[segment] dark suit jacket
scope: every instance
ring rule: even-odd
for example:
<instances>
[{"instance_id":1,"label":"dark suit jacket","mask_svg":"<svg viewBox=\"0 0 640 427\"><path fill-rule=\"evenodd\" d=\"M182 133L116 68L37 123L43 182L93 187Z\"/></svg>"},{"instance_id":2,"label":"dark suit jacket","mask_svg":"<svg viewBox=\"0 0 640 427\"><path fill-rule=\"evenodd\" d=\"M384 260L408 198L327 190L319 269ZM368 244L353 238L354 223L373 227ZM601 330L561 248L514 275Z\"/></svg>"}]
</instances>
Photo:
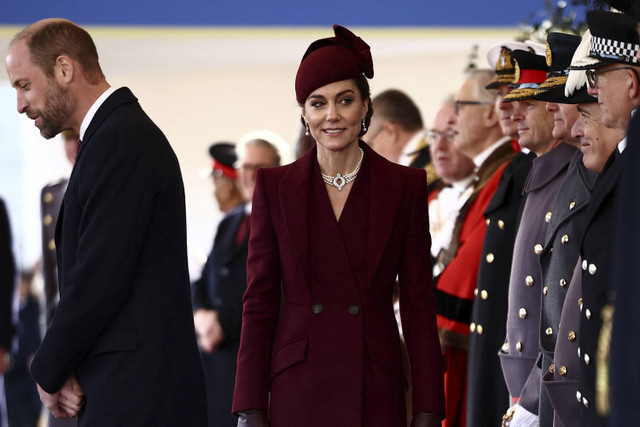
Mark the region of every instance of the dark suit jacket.
<instances>
[{"instance_id":1,"label":"dark suit jacket","mask_svg":"<svg viewBox=\"0 0 640 427\"><path fill-rule=\"evenodd\" d=\"M100 107L88 127L66 191L56 230L56 241L61 298L52 323L32 364L32 375L45 391L56 392L73 372L85 393L86 405L79 418L80 426L149 425L206 425L206 417L204 380L194 333L187 267L184 190L177 158L163 134L143 111L132 93L125 87L113 93Z\"/></svg>"},{"instance_id":2,"label":"dark suit jacket","mask_svg":"<svg viewBox=\"0 0 640 427\"><path fill-rule=\"evenodd\" d=\"M242 298L246 288L246 267L248 247L248 235L239 245L235 245L234 241L237 230L246 214L244 203L229 213L219 224L212 250L203 269L201 278L193 283L192 289L194 311L201 308L216 310L224 335L224 341L212 354L201 353L207 385L209 425L213 427L234 426L238 423L231 410L235 381L236 363L239 346L242 315Z\"/></svg>"},{"instance_id":3,"label":"dark suit jacket","mask_svg":"<svg viewBox=\"0 0 640 427\"><path fill-rule=\"evenodd\" d=\"M16 270L12 250L12 240L10 226L7 211L4 202L0 198L0 347L9 350L11 346L11 339L14 329L12 322L12 302L15 285L15 278Z\"/></svg>"},{"instance_id":4,"label":"dark suit jacket","mask_svg":"<svg viewBox=\"0 0 640 427\"><path fill-rule=\"evenodd\" d=\"M361 241L346 241L365 251L363 264L351 274L345 264L345 246L331 238L337 234L335 219L324 227L309 222L317 213L312 207L322 203L330 210L316 161L316 148L289 166L259 170L253 203L248 264L248 287L244 299L243 325L233 410L268 409L269 390L273 426L304 425L308 426L361 425L367 420L369 426L398 426L379 421L397 417L389 412L400 407L404 417L404 375L399 335L392 304L394 282L398 274L400 306L405 340L411 367L414 412L433 412L444 414L442 366L435 321L436 308L430 285L431 269L427 213L427 187L424 171L391 164L362 143L365 154L362 168L349 197L361 197L360 191L368 193L369 209L355 209L365 218L357 226L366 225L369 234ZM309 245L312 240L317 246L335 247L335 253L324 251L318 259L310 255L318 251ZM371 183L367 186L356 187L361 177Z\"/></svg>"}]
</instances>

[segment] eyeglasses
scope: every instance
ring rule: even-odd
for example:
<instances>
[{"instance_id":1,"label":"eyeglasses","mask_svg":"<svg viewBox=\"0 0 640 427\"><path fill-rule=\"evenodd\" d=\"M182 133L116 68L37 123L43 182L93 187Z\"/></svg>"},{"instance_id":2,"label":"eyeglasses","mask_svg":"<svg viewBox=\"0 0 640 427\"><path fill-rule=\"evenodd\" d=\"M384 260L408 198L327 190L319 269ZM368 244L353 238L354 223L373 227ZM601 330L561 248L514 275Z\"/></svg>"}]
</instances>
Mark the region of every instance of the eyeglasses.
<instances>
[{"instance_id":1,"label":"eyeglasses","mask_svg":"<svg viewBox=\"0 0 640 427\"><path fill-rule=\"evenodd\" d=\"M606 73L611 71L622 70L626 69L631 70L640 82L640 77L637 72L633 67L627 66L618 67L606 69L590 69L586 70L585 75L586 73L587 82L590 87L597 87L598 75Z\"/></svg>"},{"instance_id":2,"label":"eyeglasses","mask_svg":"<svg viewBox=\"0 0 640 427\"><path fill-rule=\"evenodd\" d=\"M454 102L454 112L456 116L459 114L460 106L465 105L488 105L491 103L479 101L461 101L457 100L455 101Z\"/></svg>"},{"instance_id":3,"label":"eyeglasses","mask_svg":"<svg viewBox=\"0 0 640 427\"><path fill-rule=\"evenodd\" d=\"M428 144L434 144L438 142L442 138L448 140L452 140L455 136L455 131L450 128L445 129L447 130L441 131L433 130L429 130L426 135L426 139Z\"/></svg>"}]
</instances>

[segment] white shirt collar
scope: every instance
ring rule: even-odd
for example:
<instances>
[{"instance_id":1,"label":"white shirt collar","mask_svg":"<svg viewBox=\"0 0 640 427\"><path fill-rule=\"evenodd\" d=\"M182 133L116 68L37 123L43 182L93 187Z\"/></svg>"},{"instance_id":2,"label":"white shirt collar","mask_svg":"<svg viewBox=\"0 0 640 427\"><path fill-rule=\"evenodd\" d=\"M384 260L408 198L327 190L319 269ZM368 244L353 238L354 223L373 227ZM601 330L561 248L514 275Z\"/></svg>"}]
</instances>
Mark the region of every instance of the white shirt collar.
<instances>
[{"instance_id":1,"label":"white shirt collar","mask_svg":"<svg viewBox=\"0 0 640 427\"><path fill-rule=\"evenodd\" d=\"M84 135L88 127L96 113L99 108L104 102L116 89L112 87L110 87L95 101L88 111L83 120L80 127L79 136L81 141L84 140Z\"/></svg>"},{"instance_id":2,"label":"white shirt collar","mask_svg":"<svg viewBox=\"0 0 640 427\"><path fill-rule=\"evenodd\" d=\"M618 143L617 148L620 154L621 153L625 150L625 149L627 145L627 138L626 136Z\"/></svg>"},{"instance_id":3,"label":"white shirt collar","mask_svg":"<svg viewBox=\"0 0 640 427\"><path fill-rule=\"evenodd\" d=\"M473 158L473 163L478 169L486 160L496 149L507 141L512 138L508 136L505 136L494 143L479 154Z\"/></svg>"},{"instance_id":4,"label":"white shirt collar","mask_svg":"<svg viewBox=\"0 0 640 427\"><path fill-rule=\"evenodd\" d=\"M420 130L408 141L403 150L400 156L398 163L404 166L409 166L414 154L417 150L420 143L425 137L425 134L423 130Z\"/></svg>"}]
</instances>

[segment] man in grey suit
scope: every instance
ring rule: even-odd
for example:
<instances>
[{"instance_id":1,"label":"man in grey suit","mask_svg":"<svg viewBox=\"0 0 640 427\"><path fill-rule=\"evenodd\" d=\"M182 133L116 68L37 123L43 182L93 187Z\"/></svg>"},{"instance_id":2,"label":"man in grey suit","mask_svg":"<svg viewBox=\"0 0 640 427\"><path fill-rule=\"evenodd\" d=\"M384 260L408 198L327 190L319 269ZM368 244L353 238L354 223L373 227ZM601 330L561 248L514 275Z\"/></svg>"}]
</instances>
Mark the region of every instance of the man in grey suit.
<instances>
[{"instance_id":1,"label":"man in grey suit","mask_svg":"<svg viewBox=\"0 0 640 427\"><path fill-rule=\"evenodd\" d=\"M187 265L184 189L177 158L164 135L144 112L128 88L113 89L103 76L94 42L85 30L65 19L45 19L29 26L11 40L5 65L12 85L16 89L18 111L27 115L45 138L51 138L66 128L76 130L82 141L60 211L55 239L60 283L60 300L53 320L31 366L42 401L57 418L79 415L79 426L148 425L206 426L205 384L194 332Z\"/></svg>"}]
</instances>

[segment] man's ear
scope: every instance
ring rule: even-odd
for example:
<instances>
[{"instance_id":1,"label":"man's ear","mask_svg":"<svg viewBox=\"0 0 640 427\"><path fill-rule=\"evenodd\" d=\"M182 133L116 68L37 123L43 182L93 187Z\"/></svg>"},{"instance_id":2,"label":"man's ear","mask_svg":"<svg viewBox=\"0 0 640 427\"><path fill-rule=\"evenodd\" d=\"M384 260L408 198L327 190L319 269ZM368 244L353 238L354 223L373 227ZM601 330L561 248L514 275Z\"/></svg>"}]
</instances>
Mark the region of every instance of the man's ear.
<instances>
[{"instance_id":1,"label":"man's ear","mask_svg":"<svg viewBox=\"0 0 640 427\"><path fill-rule=\"evenodd\" d=\"M72 61L71 58L66 55L61 55L56 58L56 62L54 68L54 76L61 81L67 84L73 82L74 74L77 68L75 62Z\"/></svg>"}]
</instances>

